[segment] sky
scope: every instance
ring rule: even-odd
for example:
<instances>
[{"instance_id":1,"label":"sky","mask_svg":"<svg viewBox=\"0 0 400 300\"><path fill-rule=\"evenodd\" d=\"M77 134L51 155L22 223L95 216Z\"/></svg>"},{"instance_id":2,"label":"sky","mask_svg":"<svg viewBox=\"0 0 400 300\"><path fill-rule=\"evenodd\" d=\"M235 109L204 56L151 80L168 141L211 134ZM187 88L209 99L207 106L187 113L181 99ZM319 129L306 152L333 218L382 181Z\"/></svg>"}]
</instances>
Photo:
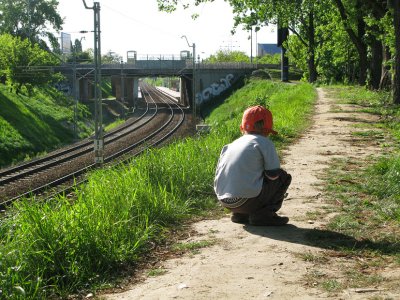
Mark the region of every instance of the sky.
<instances>
[{"instance_id":1,"label":"sky","mask_svg":"<svg viewBox=\"0 0 400 300\"><path fill-rule=\"evenodd\" d=\"M113 52L119 55L126 61L127 51L136 51L138 56L155 55L179 55L180 51L185 50L192 52L192 47L188 47L195 42L196 55L203 59L220 50L242 51L249 55L256 56L256 43L276 43L276 30L269 28L262 28L256 35L254 31L250 40L250 32L242 30L241 24L237 29L237 33L232 36L231 31L233 27L233 17L232 10L228 4L222 0L216 0L212 3L206 3L196 7L185 9L179 8L176 12L168 13L158 11L157 0L97 0L100 4L101 54ZM94 31L94 10L85 8L82 0L59 0L58 12L65 19L62 32L70 34L72 40L81 39L83 49L94 48L93 32L82 34L78 31ZM85 0L88 7L93 7L93 0ZM193 13L198 13L199 17L195 20L191 19ZM184 34L187 38L188 42L182 37Z\"/></svg>"}]
</instances>

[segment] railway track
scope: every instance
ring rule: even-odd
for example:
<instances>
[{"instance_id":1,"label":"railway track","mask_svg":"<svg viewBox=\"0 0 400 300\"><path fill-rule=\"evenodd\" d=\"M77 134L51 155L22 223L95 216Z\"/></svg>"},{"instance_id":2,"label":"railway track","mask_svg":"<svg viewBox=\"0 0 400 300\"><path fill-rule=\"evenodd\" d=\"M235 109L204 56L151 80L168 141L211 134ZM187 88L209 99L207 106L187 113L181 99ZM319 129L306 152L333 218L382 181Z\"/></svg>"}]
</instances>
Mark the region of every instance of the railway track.
<instances>
[{"instance_id":1,"label":"railway track","mask_svg":"<svg viewBox=\"0 0 400 300\"><path fill-rule=\"evenodd\" d=\"M57 150L44 157L27 162L11 168L0 170L0 206L4 207L8 204L22 197L34 196L51 197L58 193L68 191L75 185L85 181L85 173L97 167L94 163L93 150L93 140L91 138L61 149ZM156 146L164 142L173 135L183 124L185 120L185 110L179 106L174 98L145 83L141 83L142 94L146 104L137 110L135 117L131 118L121 126L109 132L104 135L105 152L104 161L106 166L125 162L133 156L138 155L148 148Z\"/></svg>"}]
</instances>

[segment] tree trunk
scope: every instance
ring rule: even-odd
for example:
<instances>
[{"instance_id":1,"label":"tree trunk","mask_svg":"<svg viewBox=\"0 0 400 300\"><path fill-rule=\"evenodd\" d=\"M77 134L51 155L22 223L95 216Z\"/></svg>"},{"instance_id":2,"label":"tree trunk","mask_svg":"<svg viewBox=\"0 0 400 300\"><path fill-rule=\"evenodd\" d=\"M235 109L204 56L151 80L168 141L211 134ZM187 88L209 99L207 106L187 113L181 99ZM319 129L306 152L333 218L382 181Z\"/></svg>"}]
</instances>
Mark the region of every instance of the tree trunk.
<instances>
[{"instance_id":1,"label":"tree trunk","mask_svg":"<svg viewBox=\"0 0 400 300\"><path fill-rule=\"evenodd\" d=\"M309 14L308 35L308 41L309 39L308 47L308 51L309 55L308 59L309 79L309 83L314 83L317 79L317 73L315 61L315 34L314 19L314 15L312 11Z\"/></svg>"},{"instance_id":2,"label":"tree trunk","mask_svg":"<svg viewBox=\"0 0 400 300\"><path fill-rule=\"evenodd\" d=\"M286 49L284 44L289 34L289 31L287 27L279 27L278 30L278 41L277 45L281 47L281 81L285 82L289 81L289 62L288 58L286 54Z\"/></svg>"},{"instance_id":3,"label":"tree trunk","mask_svg":"<svg viewBox=\"0 0 400 300\"><path fill-rule=\"evenodd\" d=\"M383 51L383 47L382 42L374 38L372 43L371 44L372 56L370 69L371 71L371 75L370 84L372 89L377 90L379 89L380 82L382 74Z\"/></svg>"},{"instance_id":4,"label":"tree trunk","mask_svg":"<svg viewBox=\"0 0 400 300\"><path fill-rule=\"evenodd\" d=\"M365 47L360 48L358 52L359 54L359 63L358 82L359 85L365 85L366 83L368 70L368 66L367 49L365 45L363 46Z\"/></svg>"},{"instance_id":5,"label":"tree trunk","mask_svg":"<svg viewBox=\"0 0 400 300\"><path fill-rule=\"evenodd\" d=\"M393 91L393 102L396 104L400 104L400 0L392 0L394 12L394 17L395 39L395 61L394 70Z\"/></svg>"},{"instance_id":6,"label":"tree trunk","mask_svg":"<svg viewBox=\"0 0 400 300\"><path fill-rule=\"evenodd\" d=\"M282 45L281 48L281 81L284 82L288 82L289 80L289 60L286 54L286 49L284 45Z\"/></svg>"},{"instance_id":7,"label":"tree trunk","mask_svg":"<svg viewBox=\"0 0 400 300\"><path fill-rule=\"evenodd\" d=\"M383 60L380 83L379 88L381 90L388 89L391 85L391 79L392 79L390 66L387 62L391 59L391 55L389 47L385 46L383 52Z\"/></svg>"},{"instance_id":8,"label":"tree trunk","mask_svg":"<svg viewBox=\"0 0 400 300\"><path fill-rule=\"evenodd\" d=\"M367 76L368 66L367 51L367 47L363 40L363 36L365 29L363 20L361 15L357 16L358 20L357 29L358 27L358 33L356 34L349 23L349 19L347 13L343 4L341 0L334 0L335 3L338 9L346 31L349 35L350 39L355 46L359 55L359 72L358 83L361 85L365 85ZM361 6L361 2L357 1L357 11L360 11Z\"/></svg>"},{"instance_id":9,"label":"tree trunk","mask_svg":"<svg viewBox=\"0 0 400 300\"><path fill-rule=\"evenodd\" d=\"M359 74L358 83L361 85L365 85L367 81L367 77L369 69L368 52L368 46L364 40L366 30L366 26L363 13L362 6L363 5L362 0L357 0L356 3L357 25L357 36L360 44L358 49L360 66L359 67Z\"/></svg>"}]
</instances>

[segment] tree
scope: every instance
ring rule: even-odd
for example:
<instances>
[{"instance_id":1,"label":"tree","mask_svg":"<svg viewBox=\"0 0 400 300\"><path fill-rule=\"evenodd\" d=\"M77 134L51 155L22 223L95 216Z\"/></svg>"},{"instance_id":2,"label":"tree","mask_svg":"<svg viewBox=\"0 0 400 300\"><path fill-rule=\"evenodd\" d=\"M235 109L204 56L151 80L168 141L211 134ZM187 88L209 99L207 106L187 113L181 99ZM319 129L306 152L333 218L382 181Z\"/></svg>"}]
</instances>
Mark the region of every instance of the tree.
<instances>
[{"instance_id":1,"label":"tree","mask_svg":"<svg viewBox=\"0 0 400 300\"><path fill-rule=\"evenodd\" d=\"M330 5L329 1L295 1L296 5L291 10L291 14L280 13L286 17L285 21L288 25L289 30L294 34L297 40L304 48L303 52L303 57L306 62L306 68L308 71L308 81L312 83L317 81L318 75L318 65L319 61L316 60L317 50L325 43L326 39L323 33L319 28L323 27L329 23L325 18L326 13L330 11ZM288 47L293 53L292 45Z\"/></svg>"},{"instance_id":2,"label":"tree","mask_svg":"<svg viewBox=\"0 0 400 300\"><path fill-rule=\"evenodd\" d=\"M360 79L362 74L367 74L366 70L362 73L364 68L369 65L367 58L368 53L366 48L369 46L372 50L372 63L370 69L372 81L372 86L376 88L377 77L382 73L379 87L382 87L382 82L387 72L376 73L378 69L375 65L381 62L381 70L387 70L387 65L380 54L381 53L385 54L387 62L392 55L395 58L394 63L394 73L392 89L393 91L393 103L400 103L400 80L399 76L400 70L400 62L399 58L400 48L400 25L399 21L400 9L399 0L368 0L364 1L358 0L347 0L349 9L344 7L344 1L338 0L334 0L342 17L345 27L352 41L355 45L360 55ZM356 12L363 11L363 15L358 18L358 28L360 34L356 35L349 22L349 16L353 11L349 5L355 5ZM366 34L365 27L373 37L367 45L368 40L363 34ZM368 17L371 17L375 20L369 22L370 28L363 26ZM389 18L389 26L384 26ZM382 43L380 48L377 42ZM359 83L363 84L361 79Z\"/></svg>"},{"instance_id":3,"label":"tree","mask_svg":"<svg viewBox=\"0 0 400 300\"><path fill-rule=\"evenodd\" d=\"M63 20L57 11L58 1L56 0L0 0L0 34L6 33L23 38L26 38L33 42L39 43L45 50L47 47L45 39L49 40L54 49L58 48L58 39L51 31L59 32L62 28Z\"/></svg>"},{"instance_id":4,"label":"tree","mask_svg":"<svg viewBox=\"0 0 400 300\"><path fill-rule=\"evenodd\" d=\"M394 74L393 95L393 102L396 104L400 104L400 0L391 0L391 4L393 11L393 23L395 30L395 70Z\"/></svg>"},{"instance_id":5,"label":"tree","mask_svg":"<svg viewBox=\"0 0 400 300\"><path fill-rule=\"evenodd\" d=\"M363 17L365 13L361 0L351 1L350 2L351 7L346 10L345 6L341 0L334 0L335 3L338 9L343 22L344 27L350 38L357 50L359 55L359 72L358 81L360 85L364 85L366 83L368 66L368 56L367 45L364 39L366 28L365 21ZM348 14L353 11L352 15Z\"/></svg>"},{"instance_id":6,"label":"tree","mask_svg":"<svg viewBox=\"0 0 400 300\"><path fill-rule=\"evenodd\" d=\"M328 0L312 1L314 0L273 0L265 1L243 0L227 0L233 9L234 17L234 26L233 33L240 24L244 25L244 29L255 26L258 31L260 27L272 24L278 25L279 28L288 27L292 33L298 36L299 41L307 48L306 54L308 73L308 78L310 82L315 82L317 78L317 68L315 60L315 45L321 41L316 41L315 30L319 20L319 15L327 9ZM178 4L179 0L158 0L159 8L166 11L173 11ZM211 2L214 0L195 0L195 5L204 2Z\"/></svg>"},{"instance_id":7,"label":"tree","mask_svg":"<svg viewBox=\"0 0 400 300\"><path fill-rule=\"evenodd\" d=\"M79 53L83 52L82 43L80 39L75 39L74 44L75 45L72 45L71 49L75 49L74 50L75 53Z\"/></svg>"},{"instance_id":8,"label":"tree","mask_svg":"<svg viewBox=\"0 0 400 300\"><path fill-rule=\"evenodd\" d=\"M14 37L9 34L0 35L0 43L2 46L0 49L0 74L2 78L5 78L5 82L19 93L24 85L30 90L33 86L44 85L57 80L57 76L51 74L50 66L57 64L57 58L50 53L40 48L37 44L33 44L27 39L22 39L19 37Z\"/></svg>"},{"instance_id":9,"label":"tree","mask_svg":"<svg viewBox=\"0 0 400 300\"><path fill-rule=\"evenodd\" d=\"M83 52L81 39L75 39L74 43L73 45L71 41L71 49L72 49L71 53L67 56L66 61L69 63L76 63L80 64L85 63L93 63L93 50L89 49Z\"/></svg>"},{"instance_id":10,"label":"tree","mask_svg":"<svg viewBox=\"0 0 400 300\"><path fill-rule=\"evenodd\" d=\"M118 54L110 50L104 55L103 55L101 59L102 63L109 64L120 64L123 59L121 58L123 57Z\"/></svg>"},{"instance_id":11,"label":"tree","mask_svg":"<svg viewBox=\"0 0 400 300\"><path fill-rule=\"evenodd\" d=\"M288 27L296 37L289 40L290 45L289 54L300 62L301 59L306 61L310 83L315 81L318 71L322 69L327 78L340 78L339 70L345 66L341 71L345 71L348 78L353 78L351 70L357 70L357 79L359 84L368 85L375 89L383 87L385 82L389 82L390 66L394 71L392 90L393 90L393 103L400 103L400 0L296 0L267 0L263 1L245 0L225 0L230 3L234 13L235 28L240 24L257 27L272 24ZM332 29L331 22L320 22L332 14L334 9L340 17L342 26L347 34L335 35L337 43L343 46L347 40L353 44L341 49L334 46L329 39L324 38L324 28ZM189 5L178 0L157 0L161 10L173 12L178 4ZM329 57L336 65L332 72L327 72L329 67L327 63ZM213 0L193 0L195 5L206 2L213 2ZM354 49L357 54L357 62L353 63ZM345 63L346 57L349 62Z\"/></svg>"},{"instance_id":12,"label":"tree","mask_svg":"<svg viewBox=\"0 0 400 300\"><path fill-rule=\"evenodd\" d=\"M226 50L226 51L219 50L208 58L203 61L207 63L229 62L249 62L249 58L244 52L240 51L230 51Z\"/></svg>"}]
</instances>

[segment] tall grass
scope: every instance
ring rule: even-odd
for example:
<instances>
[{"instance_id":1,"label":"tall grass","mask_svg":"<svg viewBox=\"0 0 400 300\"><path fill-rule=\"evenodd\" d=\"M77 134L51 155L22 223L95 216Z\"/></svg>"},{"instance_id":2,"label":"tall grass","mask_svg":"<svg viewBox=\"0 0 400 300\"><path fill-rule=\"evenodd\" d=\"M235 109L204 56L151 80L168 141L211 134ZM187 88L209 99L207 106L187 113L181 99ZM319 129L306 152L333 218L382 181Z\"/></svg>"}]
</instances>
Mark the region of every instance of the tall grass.
<instances>
[{"instance_id":1,"label":"tall grass","mask_svg":"<svg viewBox=\"0 0 400 300\"><path fill-rule=\"evenodd\" d=\"M210 115L207 121L218 131L220 127L226 128L228 140L240 136L239 128L243 111L248 107L254 105L263 105L269 107L272 112L274 121L274 129L280 133L278 137L272 136L276 143L286 142L298 136L299 132L303 131L306 126L309 125L309 117L311 114L311 106L316 98L316 92L312 86L307 84L302 84L296 85L275 83L270 81L257 80L251 82L234 94L220 107L215 109Z\"/></svg>"},{"instance_id":2,"label":"tall grass","mask_svg":"<svg viewBox=\"0 0 400 300\"><path fill-rule=\"evenodd\" d=\"M289 85L259 81L251 83L237 93L211 115L208 121L214 125L210 135L195 137L176 142L161 149L153 149L132 160L129 165L99 170L90 175L89 182L75 191L76 197L73 201L64 196L47 203L36 203L30 198L17 203L7 217L3 218L0 233L0 275L1 297L15 299L21 298L32 299L52 297L82 291L91 291L103 283L112 281L118 270L134 266L154 244L166 238L168 229L172 226L178 227L184 221L213 209L216 205L213 189L213 176L221 147L239 134L239 125L243 110L254 101L267 101L275 115L276 129L284 133L278 143L282 147L298 134L307 122L315 97L315 92L309 84Z\"/></svg>"}]
</instances>

